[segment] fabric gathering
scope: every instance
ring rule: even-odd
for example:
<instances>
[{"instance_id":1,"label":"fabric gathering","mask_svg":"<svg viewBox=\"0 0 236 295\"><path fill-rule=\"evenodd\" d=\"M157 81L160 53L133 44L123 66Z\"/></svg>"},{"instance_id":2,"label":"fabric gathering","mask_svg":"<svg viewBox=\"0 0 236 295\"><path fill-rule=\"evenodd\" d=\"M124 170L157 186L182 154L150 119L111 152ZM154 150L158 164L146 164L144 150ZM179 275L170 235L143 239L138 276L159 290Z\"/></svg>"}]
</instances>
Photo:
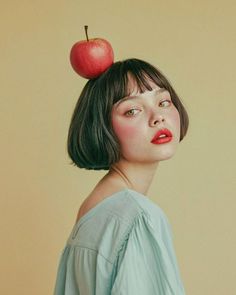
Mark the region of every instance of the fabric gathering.
<instances>
[{"instance_id":1,"label":"fabric gathering","mask_svg":"<svg viewBox=\"0 0 236 295\"><path fill-rule=\"evenodd\" d=\"M55 287L54 295L123 295L127 294L144 295L184 295L185 293L173 245L173 237L172 230L167 217L161 208L151 200L138 192L128 189L124 189L106 198L96 206L89 211L74 225L60 258Z\"/></svg>"}]
</instances>

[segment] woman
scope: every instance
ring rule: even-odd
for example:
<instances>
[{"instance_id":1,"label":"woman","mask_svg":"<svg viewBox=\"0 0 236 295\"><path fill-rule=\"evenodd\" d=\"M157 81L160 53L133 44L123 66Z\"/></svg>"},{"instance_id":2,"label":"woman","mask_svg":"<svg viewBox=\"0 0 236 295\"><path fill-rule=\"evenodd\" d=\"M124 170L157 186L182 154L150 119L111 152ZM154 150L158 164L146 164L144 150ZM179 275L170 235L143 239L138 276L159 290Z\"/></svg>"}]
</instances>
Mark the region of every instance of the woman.
<instances>
[{"instance_id":1,"label":"woman","mask_svg":"<svg viewBox=\"0 0 236 295\"><path fill-rule=\"evenodd\" d=\"M173 156L179 143L185 136L188 128L188 115L178 96L169 82L161 72L148 63L137 59L130 59L115 63L104 73L100 77L88 81L81 94L74 111L71 122L68 137L68 152L73 164L81 168L98 170L103 169L109 171L99 182L81 205L76 221L60 259L54 295L88 295L92 294L101 295L111 294L150 295L181 295L185 294L178 267L172 242L172 234L168 219L160 207L150 200L146 196L159 162L168 159Z\"/></svg>"}]
</instances>

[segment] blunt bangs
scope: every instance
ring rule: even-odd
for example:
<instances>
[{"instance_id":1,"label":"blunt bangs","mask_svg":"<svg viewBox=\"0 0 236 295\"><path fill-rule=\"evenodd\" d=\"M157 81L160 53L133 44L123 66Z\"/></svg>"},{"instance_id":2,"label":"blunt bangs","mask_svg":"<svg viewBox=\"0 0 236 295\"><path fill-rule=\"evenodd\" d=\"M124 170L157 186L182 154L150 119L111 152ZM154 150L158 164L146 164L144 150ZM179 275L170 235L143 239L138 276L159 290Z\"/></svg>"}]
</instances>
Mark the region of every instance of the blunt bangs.
<instances>
[{"instance_id":1,"label":"blunt bangs","mask_svg":"<svg viewBox=\"0 0 236 295\"><path fill-rule=\"evenodd\" d=\"M134 90L129 88L129 75L132 77L136 85L137 92L142 93L147 90L151 91L150 81L154 82L158 87L169 89L169 83L161 73L161 72L151 65L143 61L136 59L130 59L128 60L122 61L114 63L108 71L103 74L99 79L101 84L106 84L104 85L108 92L109 97L113 98L112 103L113 105L122 98L131 95L129 94Z\"/></svg>"}]
</instances>

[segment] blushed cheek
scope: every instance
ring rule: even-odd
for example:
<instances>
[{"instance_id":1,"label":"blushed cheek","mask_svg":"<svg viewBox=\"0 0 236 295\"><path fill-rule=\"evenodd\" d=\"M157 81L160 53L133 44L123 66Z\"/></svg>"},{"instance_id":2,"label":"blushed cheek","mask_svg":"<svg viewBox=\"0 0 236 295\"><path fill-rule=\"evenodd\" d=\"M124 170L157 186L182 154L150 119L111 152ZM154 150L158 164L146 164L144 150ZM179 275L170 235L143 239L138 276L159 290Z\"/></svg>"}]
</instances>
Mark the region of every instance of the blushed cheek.
<instances>
[{"instance_id":1,"label":"blushed cheek","mask_svg":"<svg viewBox=\"0 0 236 295\"><path fill-rule=\"evenodd\" d=\"M131 139L137 135L138 131L138 130L137 126L133 126L123 125L120 123L116 121L113 121L113 128L115 133L120 141L123 142L124 140L128 141L127 140Z\"/></svg>"}]
</instances>

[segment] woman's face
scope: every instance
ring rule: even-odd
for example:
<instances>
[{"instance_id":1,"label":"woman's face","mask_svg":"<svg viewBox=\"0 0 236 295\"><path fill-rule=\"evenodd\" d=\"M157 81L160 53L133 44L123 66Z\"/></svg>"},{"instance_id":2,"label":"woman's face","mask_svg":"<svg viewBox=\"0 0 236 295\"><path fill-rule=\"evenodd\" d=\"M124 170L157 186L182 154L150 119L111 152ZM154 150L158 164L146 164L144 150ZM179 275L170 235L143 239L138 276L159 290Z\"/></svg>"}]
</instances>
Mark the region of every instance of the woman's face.
<instances>
[{"instance_id":1,"label":"woman's face","mask_svg":"<svg viewBox=\"0 0 236 295\"><path fill-rule=\"evenodd\" d=\"M150 81L150 86L154 89L151 91L148 90L141 94L137 92L137 88L132 79L129 79L129 87L133 90L130 96L124 98L115 103L112 110L112 125L115 133L119 140L121 147L121 156L128 161L136 162L151 163L168 159L174 155L178 145L180 137L180 119L179 114L171 99L169 92L163 88L158 87L157 85ZM152 140L156 133L163 128L167 128L172 134L171 140L167 142L159 143L166 140L158 140L153 143Z\"/></svg>"}]
</instances>

